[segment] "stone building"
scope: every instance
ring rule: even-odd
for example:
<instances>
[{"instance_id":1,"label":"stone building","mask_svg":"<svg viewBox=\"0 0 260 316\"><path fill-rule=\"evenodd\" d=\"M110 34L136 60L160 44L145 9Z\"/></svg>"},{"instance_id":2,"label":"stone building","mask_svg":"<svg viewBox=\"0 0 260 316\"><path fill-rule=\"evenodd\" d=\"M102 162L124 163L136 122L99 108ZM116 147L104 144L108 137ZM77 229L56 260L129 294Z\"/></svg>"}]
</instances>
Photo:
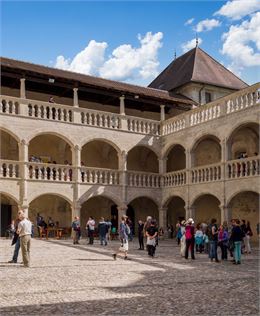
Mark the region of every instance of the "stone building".
<instances>
[{"instance_id":1,"label":"stone building","mask_svg":"<svg viewBox=\"0 0 260 316\"><path fill-rule=\"evenodd\" d=\"M84 75L1 57L1 103L0 107L1 151L0 189L1 195L1 235L19 207L25 209L33 222L38 212L47 219L49 215L63 227L69 227L73 217L79 214L83 226L90 214L98 220L101 215L116 222L126 212L135 223L149 214L157 218L161 227L176 223L180 219L193 217L197 223L216 217L219 223L234 217L251 221L255 239L259 205L259 121L260 83L249 86L197 47L171 63L147 88Z\"/></svg>"}]
</instances>

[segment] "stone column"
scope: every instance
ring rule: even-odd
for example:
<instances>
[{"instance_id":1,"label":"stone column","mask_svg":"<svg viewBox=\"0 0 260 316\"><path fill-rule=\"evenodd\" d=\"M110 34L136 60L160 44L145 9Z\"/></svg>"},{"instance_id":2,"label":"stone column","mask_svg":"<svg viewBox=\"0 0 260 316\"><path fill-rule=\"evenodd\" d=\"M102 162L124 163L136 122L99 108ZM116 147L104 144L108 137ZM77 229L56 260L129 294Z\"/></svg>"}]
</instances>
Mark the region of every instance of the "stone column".
<instances>
[{"instance_id":1,"label":"stone column","mask_svg":"<svg viewBox=\"0 0 260 316\"><path fill-rule=\"evenodd\" d=\"M160 121L164 121L165 119L165 105L160 105L161 110L160 115Z\"/></svg>"},{"instance_id":2,"label":"stone column","mask_svg":"<svg viewBox=\"0 0 260 316\"><path fill-rule=\"evenodd\" d=\"M167 157L162 157L164 158L158 158L159 168L159 173L162 174L166 173L167 167Z\"/></svg>"},{"instance_id":3,"label":"stone column","mask_svg":"<svg viewBox=\"0 0 260 316\"><path fill-rule=\"evenodd\" d=\"M26 94L25 85L25 81L26 79L25 78L21 78L20 81L20 98L25 99L26 99Z\"/></svg>"},{"instance_id":4,"label":"stone column","mask_svg":"<svg viewBox=\"0 0 260 316\"><path fill-rule=\"evenodd\" d=\"M119 96L120 102L120 113L121 115L125 115L125 97L123 94L120 98Z\"/></svg>"},{"instance_id":5,"label":"stone column","mask_svg":"<svg viewBox=\"0 0 260 316\"><path fill-rule=\"evenodd\" d=\"M186 167L186 184L190 184L191 173L190 168L191 170L191 157L190 150L188 149L185 150Z\"/></svg>"},{"instance_id":6,"label":"stone column","mask_svg":"<svg viewBox=\"0 0 260 316\"><path fill-rule=\"evenodd\" d=\"M126 204L122 204L122 205L117 206L118 212L118 228L120 227L121 219L122 216L125 215L126 215L127 208L128 208Z\"/></svg>"},{"instance_id":7,"label":"stone column","mask_svg":"<svg viewBox=\"0 0 260 316\"><path fill-rule=\"evenodd\" d=\"M190 218L192 218L195 222L195 207L193 206L185 206L185 210L186 210L185 214L186 220Z\"/></svg>"},{"instance_id":8,"label":"stone column","mask_svg":"<svg viewBox=\"0 0 260 316\"><path fill-rule=\"evenodd\" d=\"M75 107L79 107L78 98L78 88L73 88L73 106Z\"/></svg>"},{"instance_id":9,"label":"stone column","mask_svg":"<svg viewBox=\"0 0 260 316\"><path fill-rule=\"evenodd\" d=\"M224 180L226 176L226 172L224 171L226 171L225 167L226 169L226 164L228 157L227 158L226 138L222 140L221 145L221 179Z\"/></svg>"},{"instance_id":10,"label":"stone column","mask_svg":"<svg viewBox=\"0 0 260 316\"><path fill-rule=\"evenodd\" d=\"M159 207L159 227L162 227L164 231L165 232L166 232L167 226L167 208L165 208L161 207L160 209Z\"/></svg>"},{"instance_id":11,"label":"stone column","mask_svg":"<svg viewBox=\"0 0 260 316\"><path fill-rule=\"evenodd\" d=\"M121 154L118 154L119 165L120 177L120 184L122 187L122 200L125 201L126 201L127 196L127 189L126 191L127 183L127 152L123 150Z\"/></svg>"},{"instance_id":12,"label":"stone column","mask_svg":"<svg viewBox=\"0 0 260 316\"><path fill-rule=\"evenodd\" d=\"M221 224L223 224L223 222L227 222L228 225L231 219L231 209L226 205L222 205L220 206L221 214Z\"/></svg>"},{"instance_id":13,"label":"stone column","mask_svg":"<svg viewBox=\"0 0 260 316\"><path fill-rule=\"evenodd\" d=\"M20 179L21 177L20 184L20 203L19 208L23 210L28 218L28 209L29 205L28 200L28 190L27 186L28 174L28 142L27 144L25 140L23 140L18 144L19 148L19 163L20 161L19 169Z\"/></svg>"}]
</instances>

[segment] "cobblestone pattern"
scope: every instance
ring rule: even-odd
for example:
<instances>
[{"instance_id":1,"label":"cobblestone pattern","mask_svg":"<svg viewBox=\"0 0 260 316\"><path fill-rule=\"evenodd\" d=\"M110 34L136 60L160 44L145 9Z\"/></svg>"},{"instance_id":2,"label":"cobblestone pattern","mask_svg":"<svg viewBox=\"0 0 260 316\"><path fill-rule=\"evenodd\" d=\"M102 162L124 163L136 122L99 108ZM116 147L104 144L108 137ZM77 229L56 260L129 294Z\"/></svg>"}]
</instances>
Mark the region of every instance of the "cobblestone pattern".
<instances>
[{"instance_id":1,"label":"cobblestone pattern","mask_svg":"<svg viewBox=\"0 0 260 316\"><path fill-rule=\"evenodd\" d=\"M148 315L255 315L259 315L259 289L258 268L259 250L255 246L251 255L242 255L242 265L234 265L230 262L211 263L205 254L196 254L196 261L186 260L180 257L178 248L174 240L161 241L154 259L148 257L146 251L138 251L136 241L130 243L129 261L120 259L114 261L111 255L119 246L118 241L114 241L107 246L100 246L96 240L94 246L86 245L86 241L81 239L81 245L72 245L71 240L64 240L60 241L52 240L47 241L34 239L32 245L31 268L24 268L19 264L8 264L7 261L11 259L13 250L9 240L1 239L0 244L0 274L1 278L0 297L0 315ZM21 262L21 253L18 261Z\"/></svg>"}]
</instances>

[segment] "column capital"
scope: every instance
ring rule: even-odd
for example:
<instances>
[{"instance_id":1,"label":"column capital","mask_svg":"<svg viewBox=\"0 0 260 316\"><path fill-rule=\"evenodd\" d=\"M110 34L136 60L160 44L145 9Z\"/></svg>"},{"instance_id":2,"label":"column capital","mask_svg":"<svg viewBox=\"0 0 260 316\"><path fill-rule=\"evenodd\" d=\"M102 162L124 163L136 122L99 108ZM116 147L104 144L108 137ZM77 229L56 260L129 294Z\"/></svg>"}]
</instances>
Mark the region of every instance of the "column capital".
<instances>
[{"instance_id":1,"label":"column capital","mask_svg":"<svg viewBox=\"0 0 260 316\"><path fill-rule=\"evenodd\" d=\"M129 207L125 204L121 204L123 205L118 205L117 207L118 211L122 213L122 212L126 212L126 211L128 208Z\"/></svg>"},{"instance_id":2,"label":"column capital","mask_svg":"<svg viewBox=\"0 0 260 316\"><path fill-rule=\"evenodd\" d=\"M28 142L24 139L22 139L19 143L20 145L25 146L29 146L29 142Z\"/></svg>"},{"instance_id":3,"label":"column capital","mask_svg":"<svg viewBox=\"0 0 260 316\"><path fill-rule=\"evenodd\" d=\"M81 151L82 147L81 146L77 144L77 145L74 146L74 149L77 151Z\"/></svg>"}]
</instances>

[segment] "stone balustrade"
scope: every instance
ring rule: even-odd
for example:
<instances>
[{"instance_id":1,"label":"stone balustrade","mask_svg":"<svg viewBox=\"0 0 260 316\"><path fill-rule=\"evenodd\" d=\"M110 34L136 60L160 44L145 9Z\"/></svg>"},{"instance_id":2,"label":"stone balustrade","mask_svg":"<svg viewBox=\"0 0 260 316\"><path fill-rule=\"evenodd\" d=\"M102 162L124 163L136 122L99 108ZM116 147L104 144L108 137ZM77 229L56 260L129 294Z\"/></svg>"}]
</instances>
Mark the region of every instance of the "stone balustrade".
<instances>
[{"instance_id":1,"label":"stone balustrade","mask_svg":"<svg viewBox=\"0 0 260 316\"><path fill-rule=\"evenodd\" d=\"M85 110L81 110L81 123L85 125L98 127L115 129L119 129L121 125L121 122L120 115L115 114L107 112L103 112L99 111L99 112L92 110L87 110L83 109Z\"/></svg>"},{"instance_id":2,"label":"stone balustrade","mask_svg":"<svg viewBox=\"0 0 260 316\"><path fill-rule=\"evenodd\" d=\"M11 114L15 115L19 114L19 105L20 99L10 97L6 96L5 97L1 97L0 108L0 113Z\"/></svg>"},{"instance_id":3,"label":"stone balustrade","mask_svg":"<svg viewBox=\"0 0 260 316\"><path fill-rule=\"evenodd\" d=\"M81 179L82 183L91 184L114 185L120 185L120 172L117 170L106 169L98 168L81 167L80 169L81 175Z\"/></svg>"},{"instance_id":4,"label":"stone balustrade","mask_svg":"<svg viewBox=\"0 0 260 316\"><path fill-rule=\"evenodd\" d=\"M19 178L20 176L20 163L15 161L9 160L0 160L0 177L3 178Z\"/></svg>"},{"instance_id":5,"label":"stone balustrade","mask_svg":"<svg viewBox=\"0 0 260 316\"><path fill-rule=\"evenodd\" d=\"M163 122L161 127L162 135L168 135L177 132L186 128L194 126L217 119L238 111L240 111L252 106L259 105L260 103L260 83L258 83L249 87L228 95L222 98L216 100L210 103L201 106L196 109L189 111L185 113L169 119Z\"/></svg>"},{"instance_id":6,"label":"stone balustrade","mask_svg":"<svg viewBox=\"0 0 260 316\"><path fill-rule=\"evenodd\" d=\"M227 176L230 180L231 179L254 176L260 175L260 156L254 156L256 157L245 158L229 161L228 161L226 165L227 170Z\"/></svg>"},{"instance_id":7,"label":"stone balustrade","mask_svg":"<svg viewBox=\"0 0 260 316\"><path fill-rule=\"evenodd\" d=\"M191 170L191 182L194 183L210 182L215 181L221 180L221 164L219 163L220 164L215 164L204 166L193 168Z\"/></svg>"},{"instance_id":8,"label":"stone balustrade","mask_svg":"<svg viewBox=\"0 0 260 316\"><path fill-rule=\"evenodd\" d=\"M167 173L162 176L161 182L163 187L168 187L181 186L186 184L186 172L188 172L184 169L185 170L181 170Z\"/></svg>"},{"instance_id":9,"label":"stone balustrade","mask_svg":"<svg viewBox=\"0 0 260 316\"><path fill-rule=\"evenodd\" d=\"M57 121L68 122L72 122L72 112L71 108L69 108L63 105L56 104L44 102L33 101L32 103L31 99L28 104L28 116L36 118L38 118Z\"/></svg>"},{"instance_id":10,"label":"stone balustrade","mask_svg":"<svg viewBox=\"0 0 260 316\"><path fill-rule=\"evenodd\" d=\"M136 187L155 188L159 188L161 185L160 180L161 176L159 174L153 173L137 172L133 171L129 171L128 173L127 171L127 182L128 186L132 187Z\"/></svg>"},{"instance_id":11,"label":"stone balustrade","mask_svg":"<svg viewBox=\"0 0 260 316\"><path fill-rule=\"evenodd\" d=\"M135 117L131 117L127 116L127 130L131 132L137 133L146 134L160 135L160 122L158 121L151 120L140 118Z\"/></svg>"},{"instance_id":12,"label":"stone balustrade","mask_svg":"<svg viewBox=\"0 0 260 316\"><path fill-rule=\"evenodd\" d=\"M64 165L53 164L45 163L41 163L29 162L28 164L27 162L28 170L28 175L29 179L34 180L43 180L56 181L71 182L72 180L73 170L72 166Z\"/></svg>"}]
</instances>

